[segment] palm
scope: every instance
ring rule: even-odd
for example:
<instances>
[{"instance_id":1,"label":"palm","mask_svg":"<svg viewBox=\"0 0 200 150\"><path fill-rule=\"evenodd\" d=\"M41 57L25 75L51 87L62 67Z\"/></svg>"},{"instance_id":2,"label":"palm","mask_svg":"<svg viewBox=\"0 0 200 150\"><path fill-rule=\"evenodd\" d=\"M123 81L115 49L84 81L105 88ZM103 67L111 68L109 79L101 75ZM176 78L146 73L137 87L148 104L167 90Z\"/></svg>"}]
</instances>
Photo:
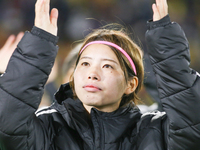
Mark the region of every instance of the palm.
<instances>
[{"instance_id":1,"label":"palm","mask_svg":"<svg viewBox=\"0 0 200 150\"><path fill-rule=\"evenodd\" d=\"M54 8L53 10L52 8L50 15L49 12L50 8L49 6L50 0L37 0L35 7L35 17L36 15L35 20L35 26L44 30L54 35L57 35L57 24L58 14L58 10Z\"/></svg>"},{"instance_id":2,"label":"palm","mask_svg":"<svg viewBox=\"0 0 200 150\"><path fill-rule=\"evenodd\" d=\"M156 4L154 4L152 5L153 13L153 21L157 21L161 19L167 15L168 13L168 9L167 0L156 0Z\"/></svg>"}]
</instances>

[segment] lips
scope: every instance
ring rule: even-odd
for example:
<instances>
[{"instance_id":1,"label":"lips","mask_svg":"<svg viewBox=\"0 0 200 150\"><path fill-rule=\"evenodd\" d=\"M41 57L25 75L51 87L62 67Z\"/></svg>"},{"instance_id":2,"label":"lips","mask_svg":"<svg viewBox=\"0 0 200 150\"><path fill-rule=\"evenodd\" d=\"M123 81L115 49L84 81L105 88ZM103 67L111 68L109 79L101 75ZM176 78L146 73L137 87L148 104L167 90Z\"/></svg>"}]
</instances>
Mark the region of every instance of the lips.
<instances>
[{"instance_id":1,"label":"lips","mask_svg":"<svg viewBox=\"0 0 200 150\"><path fill-rule=\"evenodd\" d=\"M82 87L84 88L84 89L89 92L94 92L101 91L101 88L98 87L94 85L86 85Z\"/></svg>"}]
</instances>

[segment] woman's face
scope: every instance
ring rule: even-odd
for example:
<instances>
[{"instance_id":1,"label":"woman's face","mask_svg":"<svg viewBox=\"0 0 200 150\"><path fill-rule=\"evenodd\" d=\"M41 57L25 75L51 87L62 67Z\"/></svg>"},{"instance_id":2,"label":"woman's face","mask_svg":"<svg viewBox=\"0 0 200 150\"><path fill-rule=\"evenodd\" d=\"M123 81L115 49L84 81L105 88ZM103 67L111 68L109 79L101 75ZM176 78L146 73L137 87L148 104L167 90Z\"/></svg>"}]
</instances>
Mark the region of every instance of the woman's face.
<instances>
[{"instance_id":1,"label":"woman's face","mask_svg":"<svg viewBox=\"0 0 200 150\"><path fill-rule=\"evenodd\" d=\"M87 110L90 111L91 107L94 107L101 111L108 112L112 112L118 108L121 100L122 95L127 92L128 87L125 81L124 75L117 57L111 48L106 45L100 44L94 44L89 46L82 52L81 56L74 73L74 81L75 91L79 99L80 99Z\"/></svg>"}]
</instances>

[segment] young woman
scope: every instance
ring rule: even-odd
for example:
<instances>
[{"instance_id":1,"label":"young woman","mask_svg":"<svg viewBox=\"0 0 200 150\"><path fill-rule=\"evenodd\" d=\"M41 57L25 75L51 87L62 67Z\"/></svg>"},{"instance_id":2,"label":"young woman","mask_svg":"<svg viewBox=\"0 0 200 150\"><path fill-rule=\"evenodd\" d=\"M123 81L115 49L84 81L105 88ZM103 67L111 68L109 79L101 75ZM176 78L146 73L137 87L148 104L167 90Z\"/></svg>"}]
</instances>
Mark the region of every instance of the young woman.
<instances>
[{"instance_id":1,"label":"young woman","mask_svg":"<svg viewBox=\"0 0 200 150\"><path fill-rule=\"evenodd\" d=\"M189 54L188 43L183 32L178 24L170 22L167 10L167 4L166 0L157 0L153 7L154 16L153 21L148 24L149 29L146 36L150 56L156 75L160 95L165 112L154 112L142 115L133 102L137 101L137 93L142 83L143 75L142 53L139 47L122 31L117 31L113 29L100 29L93 32L85 38L83 46L80 50L73 76L73 81L61 86L55 97L57 101L48 108L35 113L39 105L43 92L43 88L46 81L51 70L58 48L56 45L58 39L56 38L58 10L53 9L49 17L49 0L38 0L36 4L36 11L35 26L30 33L26 32L12 56L10 60L6 72L0 76L0 150L6 150L8 149L51 150L55 149L84 150L180 150L187 149L198 150L200 146L199 139L200 141L200 101L200 96L199 92L200 84L200 77L195 71L189 68Z\"/></svg>"}]
</instances>

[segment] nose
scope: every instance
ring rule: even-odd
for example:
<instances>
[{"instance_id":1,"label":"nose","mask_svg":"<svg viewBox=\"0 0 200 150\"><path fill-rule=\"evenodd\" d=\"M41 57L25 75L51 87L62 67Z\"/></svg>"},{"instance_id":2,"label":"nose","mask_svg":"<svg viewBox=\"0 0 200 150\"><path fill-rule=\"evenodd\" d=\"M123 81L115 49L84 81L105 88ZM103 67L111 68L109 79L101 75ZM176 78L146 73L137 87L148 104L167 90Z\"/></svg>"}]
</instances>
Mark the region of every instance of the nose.
<instances>
[{"instance_id":1,"label":"nose","mask_svg":"<svg viewBox=\"0 0 200 150\"><path fill-rule=\"evenodd\" d=\"M92 80L96 80L99 81L100 80L99 69L98 71L97 67L91 67L91 68L88 75L88 79Z\"/></svg>"},{"instance_id":2,"label":"nose","mask_svg":"<svg viewBox=\"0 0 200 150\"><path fill-rule=\"evenodd\" d=\"M88 76L88 79L95 80L99 80L99 77L94 74L92 74Z\"/></svg>"}]
</instances>

